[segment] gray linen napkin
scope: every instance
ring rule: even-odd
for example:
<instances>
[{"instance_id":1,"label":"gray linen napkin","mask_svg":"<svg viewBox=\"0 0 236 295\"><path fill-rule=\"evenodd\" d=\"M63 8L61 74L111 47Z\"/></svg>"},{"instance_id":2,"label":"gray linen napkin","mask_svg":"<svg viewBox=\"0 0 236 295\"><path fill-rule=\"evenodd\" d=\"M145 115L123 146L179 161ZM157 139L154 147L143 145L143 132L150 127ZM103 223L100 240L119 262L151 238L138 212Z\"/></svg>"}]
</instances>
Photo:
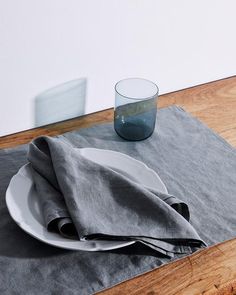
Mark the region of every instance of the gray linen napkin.
<instances>
[{"instance_id":1,"label":"gray linen napkin","mask_svg":"<svg viewBox=\"0 0 236 295\"><path fill-rule=\"evenodd\" d=\"M78 150L64 140L56 138L44 137L38 137L29 146L28 159L31 163L33 176L37 189L46 226L50 230L55 230L67 237L77 238L81 240L90 239L103 239L132 240L140 242L167 256L173 257L173 253L190 253L205 245L189 222L189 213L188 206L173 196L149 189L128 179L121 174L107 167L102 166L83 157Z\"/></svg>"}]
</instances>

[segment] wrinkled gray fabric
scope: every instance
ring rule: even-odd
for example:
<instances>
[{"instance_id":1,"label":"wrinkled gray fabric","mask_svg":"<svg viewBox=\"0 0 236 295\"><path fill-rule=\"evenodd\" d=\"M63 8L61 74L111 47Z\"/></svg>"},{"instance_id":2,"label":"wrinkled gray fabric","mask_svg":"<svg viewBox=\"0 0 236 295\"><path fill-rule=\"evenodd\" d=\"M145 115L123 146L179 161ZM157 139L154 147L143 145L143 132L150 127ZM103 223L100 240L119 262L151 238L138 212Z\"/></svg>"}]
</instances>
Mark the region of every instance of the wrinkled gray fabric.
<instances>
[{"instance_id":1,"label":"wrinkled gray fabric","mask_svg":"<svg viewBox=\"0 0 236 295\"><path fill-rule=\"evenodd\" d=\"M129 179L120 173L108 167L100 165L87 159L81 154L79 149L74 147L66 139L46 137L37 137L29 146L28 158L32 166L33 172L33 177L47 228L57 230L64 236L70 236L71 229L75 228L79 240L103 239L108 240L132 240L141 242L170 257L175 253L192 253L196 247L202 247L203 243L191 224L185 219L189 217L188 206L171 195L152 191ZM184 217L179 212L187 212ZM168 204L175 204L174 208Z\"/></svg>"},{"instance_id":2,"label":"wrinkled gray fabric","mask_svg":"<svg viewBox=\"0 0 236 295\"><path fill-rule=\"evenodd\" d=\"M210 245L236 237L236 150L208 128L177 106L158 110L156 128L152 136L145 141L137 142L130 142L123 140L115 134L112 123L67 133L60 137L78 147L91 147L109 149L122 152L142 161L157 172L167 187L169 193L188 204L191 215L190 222L204 241ZM135 245L122 249L110 252L94 252L68 251L51 247L36 240L25 233L16 225L9 215L5 202L5 192L11 178L23 164L27 162L26 156L28 144L11 149L0 150L0 214L1 218L0 227L0 294L90 294L118 283L180 257L185 255L176 254L172 259L160 256L156 251L147 250L143 245Z\"/></svg>"}]
</instances>

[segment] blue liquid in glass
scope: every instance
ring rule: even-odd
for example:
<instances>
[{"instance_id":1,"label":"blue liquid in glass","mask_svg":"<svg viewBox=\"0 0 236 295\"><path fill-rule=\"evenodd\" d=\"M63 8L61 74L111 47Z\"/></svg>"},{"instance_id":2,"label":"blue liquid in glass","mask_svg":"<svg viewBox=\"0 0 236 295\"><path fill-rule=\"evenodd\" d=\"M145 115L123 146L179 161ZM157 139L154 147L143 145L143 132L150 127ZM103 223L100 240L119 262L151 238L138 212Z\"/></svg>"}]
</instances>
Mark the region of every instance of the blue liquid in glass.
<instances>
[{"instance_id":1,"label":"blue liquid in glass","mask_svg":"<svg viewBox=\"0 0 236 295\"><path fill-rule=\"evenodd\" d=\"M148 104L145 102L137 102L139 103L128 104L120 106L115 109L114 120L114 127L119 136L123 138L128 140L135 141L142 140L147 138L153 133L155 125L156 117L156 103Z\"/></svg>"}]
</instances>

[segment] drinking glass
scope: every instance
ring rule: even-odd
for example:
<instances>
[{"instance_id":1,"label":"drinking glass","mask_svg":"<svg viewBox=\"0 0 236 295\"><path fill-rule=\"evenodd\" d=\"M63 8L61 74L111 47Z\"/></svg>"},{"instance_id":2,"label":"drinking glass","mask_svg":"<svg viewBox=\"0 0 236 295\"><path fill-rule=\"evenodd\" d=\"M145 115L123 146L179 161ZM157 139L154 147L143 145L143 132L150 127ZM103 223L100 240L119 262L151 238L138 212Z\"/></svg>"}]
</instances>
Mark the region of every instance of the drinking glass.
<instances>
[{"instance_id":1,"label":"drinking glass","mask_svg":"<svg viewBox=\"0 0 236 295\"><path fill-rule=\"evenodd\" d=\"M135 141L142 140L147 138L153 133L155 126L156 119L157 105L158 92L159 90L156 84L148 80L140 78L129 78L119 81L115 86L115 98L114 121L114 128L118 135L127 140Z\"/></svg>"}]
</instances>

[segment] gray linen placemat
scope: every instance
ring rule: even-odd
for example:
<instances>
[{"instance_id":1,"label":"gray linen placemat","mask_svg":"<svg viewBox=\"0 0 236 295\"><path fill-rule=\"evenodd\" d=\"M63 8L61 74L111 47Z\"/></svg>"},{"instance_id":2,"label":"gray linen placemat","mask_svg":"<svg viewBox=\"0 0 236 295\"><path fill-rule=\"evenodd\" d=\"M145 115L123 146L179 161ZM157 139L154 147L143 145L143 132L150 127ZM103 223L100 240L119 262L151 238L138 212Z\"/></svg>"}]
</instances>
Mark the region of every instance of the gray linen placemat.
<instances>
[{"instance_id":1,"label":"gray linen placemat","mask_svg":"<svg viewBox=\"0 0 236 295\"><path fill-rule=\"evenodd\" d=\"M188 204L191 216L191 223L203 240L210 245L235 237L236 231L236 150L221 138L200 122L178 107L173 106L158 111L156 129L152 136L145 141L137 142L124 141L115 134L112 124L101 125L64 134L62 137L78 147L92 147L108 149L122 152L142 161L159 174L170 193ZM5 202L5 192L11 178L26 161L26 153L29 146L25 145L10 149L0 150L0 294L90 294L113 285L168 262L169 258L158 256L154 250L149 253L141 247L133 246L110 252L94 252L68 251L48 246L34 239L22 231L9 216ZM174 259L181 257L177 254Z\"/></svg>"}]
</instances>

